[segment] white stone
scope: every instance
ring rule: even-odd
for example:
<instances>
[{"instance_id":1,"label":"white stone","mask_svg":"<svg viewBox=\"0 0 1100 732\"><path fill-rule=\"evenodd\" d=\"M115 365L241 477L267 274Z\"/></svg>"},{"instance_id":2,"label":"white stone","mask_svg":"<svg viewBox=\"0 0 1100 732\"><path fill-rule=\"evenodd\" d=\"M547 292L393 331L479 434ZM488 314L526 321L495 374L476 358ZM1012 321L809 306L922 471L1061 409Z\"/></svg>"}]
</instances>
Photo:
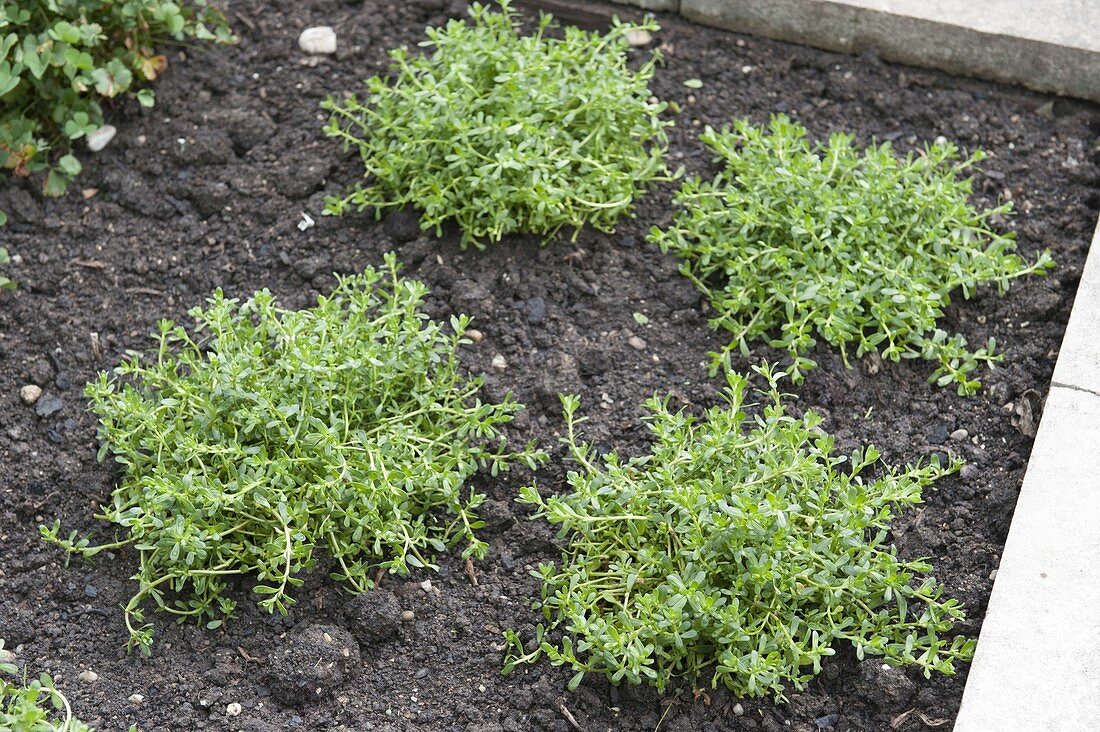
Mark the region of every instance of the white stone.
<instances>
[{"instance_id":1,"label":"white stone","mask_svg":"<svg viewBox=\"0 0 1100 732\"><path fill-rule=\"evenodd\" d=\"M89 670L84 670L78 675L78 679L83 682L89 683L93 683L97 681L99 677L97 673L93 671Z\"/></svg>"},{"instance_id":2,"label":"white stone","mask_svg":"<svg viewBox=\"0 0 1100 732\"><path fill-rule=\"evenodd\" d=\"M334 54L337 49L337 37L334 29L328 26L319 26L304 29L297 40L301 50L311 55Z\"/></svg>"},{"instance_id":3,"label":"white stone","mask_svg":"<svg viewBox=\"0 0 1100 732\"><path fill-rule=\"evenodd\" d=\"M491 366L496 369L502 370L507 368L508 364L504 356L500 354L496 354L491 361Z\"/></svg>"},{"instance_id":4,"label":"white stone","mask_svg":"<svg viewBox=\"0 0 1100 732\"><path fill-rule=\"evenodd\" d=\"M102 150L113 140L117 133L117 129L114 125L107 124L92 132L87 135L86 140L88 149L94 153Z\"/></svg>"},{"instance_id":5,"label":"white stone","mask_svg":"<svg viewBox=\"0 0 1100 732\"><path fill-rule=\"evenodd\" d=\"M22 386L19 392L20 398L25 404L32 405L38 401L42 394L42 389L38 386L34 384L29 384Z\"/></svg>"},{"instance_id":6,"label":"white stone","mask_svg":"<svg viewBox=\"0 0 1100 732\"><path fill-rule=\"evenodd\" d=\"M144 695L137 693L133 693L135 694L130 695L128 699L131 703L138 704L144 701Z\"/></svg>"},{"instance_id":7,"label":"white stone","mask_svg":"<svg viewBox=\"0 0 1100 732\"><path fill-rule=\"evenodd\" d=\"M648 30L634 28L636 29L631 29L626 32L626 39L630 46L635 47L643 47L649 45L652 41L652 35Z\"/></svg>"},{"instance_id":8,"label":"white stone","mask_svg":"<svg viewBox=\"0 0 1100 732\"><path fill-rule=\"evenodd\" d=\"M635 350L641 351L646 350L647 344L645 340L637 336L633 336L628 339L628 344Z\"/></svg>"},{"instance_id":9,"label":"white stone","mask_svg":"<svg viewBox=\"0 0 1100 732\"><path fill-rule=\"evenodd\" d=\"M240 715L242 711L242 706L238 703L234 702L228 704L226 708L226 715L230 717L236 717Z\"/></svg>"}]
</instances>

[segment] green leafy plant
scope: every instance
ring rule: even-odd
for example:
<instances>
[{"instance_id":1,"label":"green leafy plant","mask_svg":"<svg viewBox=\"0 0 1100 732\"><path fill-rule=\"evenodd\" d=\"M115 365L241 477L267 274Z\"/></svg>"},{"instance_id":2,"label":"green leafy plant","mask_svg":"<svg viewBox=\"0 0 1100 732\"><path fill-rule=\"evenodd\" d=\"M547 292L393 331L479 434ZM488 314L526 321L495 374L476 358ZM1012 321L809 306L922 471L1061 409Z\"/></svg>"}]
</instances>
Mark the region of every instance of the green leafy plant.
<instances>
[{"instance_id":1,"label":"green leafy plant","mask_svg":"<svg viewBox=\"0 0 1100 732\"><path fill-rule=\"evenodd\" d=\"M81 163L70 151L73 142L100 128L104 122L103 103L124 95L134 95L143 106L153 106L155 96L150 88L135 89L141 82L154 81L169 62L153 48L157 42L194 39L228 42L233 39L221 14L207 6L206 0L171 2L164 0L0 0L0 167L19 177L46 170L44 193L59 196L81 169Z\"/></svg>"},{"instance_id":2,"label":"green leafy plant","mask_svg":"<svg viewBox=\"0 0 1100 732\"><path fill-rule=\"evenodd\" d=\"M994 363L994 340L972 351L962 335L951 335L936 326L954 291L968 299L981 283L994 282L1003 294L1014 278L1045 272L1054 265L1046 250L1030 266L1014 254L1014 235L994 232L989 219L1011 212L1010 202L979 212L968 203L972 181L960 176L984 157L980 152L960 161L957 147L946 141L899 160L887 142L858 153L849 134L834 134L826 144L807 142L805 129L781 115L773 117L766 130L742 120L719 132L708 127L701 136L725 169L711 182L685 180L676 200L684 209L667 230L653 229L649 239L683 259L681 270L709 299L715 310L712 326L727 329L734 338L724 353L715 355L715 371L736 347L747 355L749 340L761 339L790 353L792 376L797 380L817 364L805 354L820 338L838 348L846 366L853 349L857 357L877 351L883 359L922 358L938 363L931 380L940 386L955 385L960 394L973 394L981 385L972 375L980 362Z\"/></svg>"},{"instance_id":3,"label":"green leafy plant","mask_svg":"<svg viewBox=\"0 0 1100 732\"><path fill-rule=\"evenodd\" d=\"M21 679L18 667L10 662L11 656L4 648L4 641L0 638L0 730L9 730L13 732L93 732L91 728L74 718L68 700L57 688L49 675L43 674L36 679L28 681L24 674Z\"/></svg>"},{"instance_id":4,"label":"green leafy plant","mask_svg":"<svg viewBox=\"0 0 1100 732\"><path fill-rule=\"evenodd\" d=\"M626 460L611 452L600 461L591 447L576 441L578 399L563 396L568 432L565 441L580 469L567 475L571 493L544 498L534 486L522 490L520 502L533 506L570 541L559 563L542 564L533 574L544 582L539 606L548 624L538 626L533 650L527 651L516 633L508 631L505 673L541 657L574 670L573 689L586 673L602 674L613 682L648 683L663 691L678 675L693 681L704 673L741 696L782 695L789 685L802 689L841 640L854 645L857 656L876 655L893 665L912 664L930 672L954 673L954 662L970 657L974 642L946 636L963 613L957 600L941 600L941 589L924 560L902 561L886 538L896 511L920 502L922 489L961 464L910 466L900 470L878 467L879 452L869 446L846 456L833 455L833 438L819 430L820 418L810 411L800 418L788 414L776 382L785 374L757 369L769 383L761 409L753 417L744 399L748 379L728 371L725 404L708 409L703 420L669 409L668 398L650 398L648 425L655 442L649 454Z\"/></svg>"},{"instance_id":5,"label":"green leafy plant","mask_svg":"<svg viewBox=\"0 0 1100 732\"><path fill-rule=\"evenodd\" d=\"M393 79L369 78L364 100L351 95L340 104L330 99L324 106L333 113L324 131L359 151L366 168L366 180L344 197L329 197L326 211L335 214L372 207L379 216L388 209L411 206L422 212L421 227L440 233L443 222L454 220L462 227L463 245L500 240L506 233L521 232L552 236L563 227L611 229L646 184L666 172L661 159L667 148L666 122L659 119L667 104L650 100L649 84L657 58L656 54L636 71L627 68L627 33L632 29L657 29L651 20L635 26L617 22L605 37L566 26L560 39L547 36L553 19L543 14L534 35L521 37L515 10L504 0L498 13L477 2L470 7L471 21L451 20L443 27L426 29L425 52L411 57L404 48L391 51Z\"/></svg>"},{"instance_id":6,"label":"green leafy plant","mask_svg":"<svg viewBox=\"0 0 1100 732\"><path fill-rule=\"evenodd\" d=\"M218 293L190 314L198 321L194 336L170 321L160 322L158 349L147 358L135 353L117 369L115 379L104 373L85 390L100 421L101 459L111 454L123 470L121 481L99 518L122 526L127 535L117 542L90 547L87 539L59 538L59 524L42 528L45 538L87 558L107 549L130 545L139 552L138 590L124 610L132 642L148 652L153 628L143 622L143 600L181 619L206 620L216 628L236 606L225 590L231 576L255 576L260 607L285 613L300 573L314 567L321 549L336 567L332 575L357 593L371 588L378 572L406 574L410 568L433 567L433 555L460 544L465 558L483 558L488 548L474 533L482 524L474 513L484 498L464 483L480 469L496 474L518 460L532 467L545 456L531 447L509 453L500 429L521 406L508 398L496 405L478 399L482 379L461 376L457 353L470 319L452 317L449 331L419 311L427 290L421 283L401 278L392 252L383 267L341 279L335 291L311 309L286 312L266 289L242 303Z\"/></svg>"},{"instance_id":7,"label":"green leafy plant","mask_svg":"<svg viewBox=\"0 0 1100 732\"><path fill-rule=\"evenodd\" d=\"M0 273L0 291L13 289L16 287L15 283L6 276ZM0 266L4 266L10 263L11 259L6 248L0 247Z\"/></svg>"}]
</instances>

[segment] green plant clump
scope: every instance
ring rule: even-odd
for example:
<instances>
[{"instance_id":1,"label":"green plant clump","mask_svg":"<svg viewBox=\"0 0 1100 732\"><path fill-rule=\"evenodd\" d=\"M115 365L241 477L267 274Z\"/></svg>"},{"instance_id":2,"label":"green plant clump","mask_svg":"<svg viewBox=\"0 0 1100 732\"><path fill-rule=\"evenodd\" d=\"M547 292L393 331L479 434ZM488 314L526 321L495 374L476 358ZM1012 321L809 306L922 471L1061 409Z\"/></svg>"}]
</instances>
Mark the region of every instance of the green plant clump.
<instances>
[{"instance_id":1,"label":"green plant clump","mask_svg":"<svg viewBox=\"0 0 1100 732\"><path fill-rule=\"evenodd\" d=\"M13 289L16 287L16 283L3 274L0 274L0 291ZM8 265L11 261L11 258L6 248L0 247L0 266Z\"/></svg>"},{"instance_id":2,"label":"green plant clump","mask_svg":"<svg viewBox=\"0 0 1100 732\"><path fill-rule=\"evenodd\" d=\"M324 106L333 113L325 132L359 151L366 168L366 183L357 185L346 197L329 197L326 210L337 215L354 206L361 210L371 206L379 216L388 209L411 206L422 212L421 227L441 232L442 223L454 219L462 228L463 245L497 241L512 231L552 236L563 227L593 226L610 231L619 216L628 211L643 186L666 171L661 159L668 146L661 114L668 105L650 100L649 84L657 58L656 54L636 71L628 69L626 33L633 28L656 30L652 21L633 26L617 22L605 37L566 26L560 38L547 37L553 20L544 14L534 35L521 37L515 11L506 0L498 13L477 2L470 7L471 21L451 20L442 28L427 28L426 51L411 58L404 48L391 51L393 79L369 78L364 100L352 95L339 104L331 99Z\"/></svg>"},{"instance_id":3,"label":"green plant clump","mask_svg":"<svg viewBox=\"0 0 1100 732\"><path fill-rule=\"evenodd\" d=\"M8 730L12 732L93 732L91 728L74 718L68 700L56 687L51 677L45 674L29 682L25 678L18 680L19 668L10 662L11 656L4 648L4 641L0 638L0 730Z\"/></svg>"},{"instance_id":4,"label":"green plant clump","mask_svg":"<svg viewBox=\"0 0 1100 732\"><path fill-rule=\"evenodd\" d=\"M58 538L59 524L42 528L46 538L84 556L131 544L139 553L138 590L124 610L132 642L148 652L153 627L143 623L142 600L180 619L210 619L208 627L217 627L236 607L225 591L231 576L255 576L260 607L285 613L300 572L313 568L321 549L335 569L332 575L357 593L368 590L379 572L406 574L410 568L433 567L433 556L461 543L464 557L483 558L488 548L474 533L483 525L474 514L484 497L464 485L480 468L496 474L518 460L532 467L545 456L531 448L509 453L500 429L521 406L507 397L498 405L478 399L482 379L462 376L457 351L470 320L464 316L452 318L449 331L419 311L427 290L421 283L401 278L392 252L383 267L341 279L335 291L309 310L283 311L266 289L242 303L216 292L205 307L190 311L198 324L193 335L168 320L159 324L159 348L147 358L135 353L116 370L117 379L103 373L85 391L100 419L101 459L111 454L124 471L112 501L97 518L123 526L127 535L116 543L90 547L87 539Z\"/></svg>"},{"instance_id":5,"label":"green plant clump","mask_svg":"<svg viewBox=\"0 0 1100 732\"><path fill-rule=\"evenodd\" d=\"M654 228L649 239L683 259L681 270L709 299L716 312L710 324L728 330L734 337L726 351L715 359L716 370L735 347L748 354L748 340L761 339L788 352L794 363L789 368L796 381L817 364L805 354L820 338L838 348L846 365L853 349L857 357L878 351L883 359L921 358L937 362L931 380L940 386L955 385L960 394L973 394L981 384L971 375L980 362L996 362L994 339L972 351L962 335L950 335L936 325L956 289L968 299L980 284L993 281L1003 294L1013 278L1046 271L1054 265L1046 250L1030 266L1014 253L1014 235L994 232L989 219L1011 212L1010 202L979 212L968 203L972 181L959 176L984 157L980 151L961 161L953 143L939 143L899 161L887 142L858 153L849 134L834 134L826 144L809 144L805 129L781 115L773 117L766 131L742 119L719 133L708 127L701 137L725 168L713 181L686 180L676 200L684 209L666 231Z\"/></svg>"},{"instance_id":6,"label":"green plant clump","mask_svg":"<svg viewBox=\"0 0 1100 732\"><path fill-rule=\"evenodd\" d=\"M520 501L537 507L537 515L558 526L570 543L559 564L546 563L533 573L543 581L540 606L548 624L538 626L534 649L528 653L515 632L505 633L509 648L505 672L543 656L574 669L573 687L588 673L602 674L613 682L648 683L663 691L676 676L694 681L705 672L739 696L783 695L789 685L802 689L841 640L853 644L858 658L876 654L892 665L912 664L930 672L953 673L954 662L971 656L973 642L946 636L963 613L957 600L941 600L941 589L924 560L902 561L886 536L896 511L920 502L922 489L960 466L932 464L880 470L877 478L864 475L880 456L872 446L846 457L833 454L833 438L819 430L820 418L810 411L800 418L788 415L775 381L784 374L758 369L771 385L759 416L749 417L744 400L747 379L730 371L724 404L709 409L702 421L668 408L668 397L650 399L648 425L655 441L650 454L624 461L612 452L599 462L590 446L576 442L577 398L564 397L568 447L581 469L568 475L572 493L543 498L534 487L523 489ZM560 642L550 642L553 629L562 629Z\"/></svg>"},{"instance_id":7,"label":"green plant clump","mask_svg":"<svg viewBox=\"0 0 1100 732\"><path fill-rule=\"evenodd\" d=\"M206 0L171 2L161 0L0 0L0 167L19 177L46 170L44 190L47 195L60 195L81 169L80 161L69 152L73 142L100 128L104 124L103 103L130 93L145 107L154 105L154 94L149 88L135 89L141 82L154 81L169 62L153 48L157 42L196 39L228 42L233 39L221 13L207 7Z\"/></svg>"}]
</instances>

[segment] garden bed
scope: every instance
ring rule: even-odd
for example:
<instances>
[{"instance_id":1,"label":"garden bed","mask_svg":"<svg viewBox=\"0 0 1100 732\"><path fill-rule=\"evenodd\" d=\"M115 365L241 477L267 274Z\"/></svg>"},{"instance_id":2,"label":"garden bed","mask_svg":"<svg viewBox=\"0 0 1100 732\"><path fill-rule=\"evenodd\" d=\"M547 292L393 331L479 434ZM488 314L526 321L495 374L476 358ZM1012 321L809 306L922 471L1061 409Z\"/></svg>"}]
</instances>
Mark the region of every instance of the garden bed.
<instances>
[{"instance_id":1,"label":"garden bed","mask_svg":"<svg viewBox=\"0 0 1100 732\"><path fill-rule=\"evenodd\" d=\"M508 431L518 441L536 439L556 457L537 478L545 490L564 488L559 392L577 392L590 418L584 432L596 444L635 455L647 446L640 405L651 393L672 391L675 405L698 410L715 402L720 384L706 378L705 361L727 339L710 329L698 292L644 236L671 219L672 184L655 186L613 236L584 230L575 242L513 237L484 251L459 249L456 230L439 239L419 233L410 216L320 218L321 201L361 175L361 165L322 136L320 102L385 69L387 48L420 41L423 26L463 12L460 4L235 2L230 19L242 42L231 48L173 50L152 111L128 105L115 116L120 133L63 199L41 199L31 187L5 181L0 206L11 214L4 243L23 260L8 271L21 287L0 301L0 453L0 635L33 669L52 672L80 717L100 730L288 729L654 730L749 729L916 730L951 726L967 675L925 678L841 650L816 681L785 704L677 689L667 697L589 679L575 692L565 691L571 672L544 663L501 677L501 629L513 628L530 637L536 617L525 600L539 591L528 570L558 555L553 532L511 501L531 476L520 471L476 483L492 499L483 512L491 555L475 567L476 585L459 556L444 557L440 573L383 579L381 587L413 614L391 641L360 644L361 659L319 704L271 696L286 663L325 655L307 644L363 632L361 607L321 570L309 577L288 617L269 616L244 600L234 619L215 632L154 617L159 632L151 659L127 654L119 606L130 597L136 558L128 552L66 567L60 551L41 542L37 525L60 519L67 529L110 537L89 515L115 484L112 468L96 462L95 425L79 387L130 349L145 349L158 318L180 318L218 286L237 297L267 286L289 307L305 307L336 283L331 273L356 273L395 248L407 274L428 284L430 314L468 313L485 338L461 353L468 370L486 373L491 397L510 391L528 407ZM947 595L962 600L970 618L956 629L976 638L1100 202L1100 172L1095 147L1100 115L1093 106L908 68L725 33L669 18L655 38L667 57L651 84L656 95L683 105L671 134L671 163L708 176L713 172L697 126L785 111L819 137L840 129L910 150L941 136L991 153L975 183L975 199L986 207L1009 191L1020 213L1009 221L1026 259L1049 247L1059 266L1047 277L1022 280L1002 300L990 288L951 307L944 326L978 343L993 334L1006 355L975 397L928 385L931 363L862 361L849 371L827 346L811 353L821 365L795 388L799 407L819 411L842 452L872 441L894 465L949 451L970 464L895 523L894 540L904 557L930 556ZM309 60L296 46L300 30L319 23L333 25L341 41L337 55ZM18 391L33 382L46 392L35 407L23 404ZM304 211L318 222L301 232Z\"/></svg>"}]
</instances>

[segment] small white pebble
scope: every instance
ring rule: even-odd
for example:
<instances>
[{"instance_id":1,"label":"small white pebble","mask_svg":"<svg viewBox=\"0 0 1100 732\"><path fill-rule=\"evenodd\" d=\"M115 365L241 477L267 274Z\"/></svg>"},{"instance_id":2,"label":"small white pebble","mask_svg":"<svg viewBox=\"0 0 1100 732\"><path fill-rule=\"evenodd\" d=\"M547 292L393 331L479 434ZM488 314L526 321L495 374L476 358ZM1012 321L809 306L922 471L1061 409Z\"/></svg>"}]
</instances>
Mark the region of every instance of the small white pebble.
<instances>
[{"instance_id":1,"label":"small white pebble","mask_svg":"<svg viewBox=\"0 0 1100 732\"><path fill-rule=\"evenodd\" d=\"M83 682L89 683L93 683L97 681L99 677L97 673L93 671L89 670L84 670L78 675L78 679Z\"/></svg>"},{"instance_id":2,"label":"small white pebble","mask_svg":"<svg viewBox=\"0 0 1100 732\"><path fill-rule=\"evenodd\" d=\"M103 150L113 139L117 133L117 129L114 125L107 124L88 134L86 139L88 148L93 153Z\"/></svg>"},{"instance_id":3,"label":"small white pebble","mask_svg":"<svg viewBox=\"0 0 1100 732\"><path fill-rule=\"evenodd\" d=\"M755 68L755 67L750 65L746 65L741 67L741 72L745 74L748 74L752 72Z\"/></svg>"},{"instance_id":4,"label":"small white pebble","mask_svg":"<svg viewBox=\"0 0 1100 732\"><path fill-rule=\"evenodd\" d=\"M433 588L432 583L430 579L426 579L420 583L420 587L426 592L431 592Z\"/></svg>"},{"instance_id":5,"label":"small white pebble","mask_svg":"<svg viewBox=\"0 0 1100 732\"><path fill-rule=\"evenodd\" d=\"M483 340L484 336L482 332L478 330L474 329L470 329L466 331L466 336L475 344L479 343Z\"/></svg>"},{"instance_id":6,"label":"small white pebble","mask_svg":"<svg viewBox=\"0 0 1100 732\"><path fill-rule=\"evenodd\" d=\"M734 705L733 710L734 715L738 716L742 716L744 714L744 710L743 706L739 703Z\"/></svg>"},{"instance_id":7,"label":"small white pebble","mask_svg":"<svg viewBox=\"0 0 1100 732\"><path fill-rule=\"evenodd\" d=\"M234 702L228 704L226 708L226 715L230 717L236 717L240 715L242 711L242 706L238 703Z\"/></svg>"},{"instance_id":8,"label":"small white pebble","mask_svg":"<svg viewBox=\"0 0 1100 732\"><path fill-rule=\"evenodd\" d=\"M644 47L652 42L652 35L648 30L634 28L626 32L626 38L630 46L635 47Z\"/></svg>"},{"instance_id":9,"label":"small white pebble","mask_svg":"<svg viewBox=\"0 0 1100 732\"><path fill-rule=\"evenodd\" d=\"M334 54L337 49L337 37L334 29L328 26L319 26L304 29L299 37L298 42L300 49L309 54Z\"/></svg>"},{"instance_id":10,"label":"small white pebble","mask_svg":"<svg viewBox=\"0 0 1100 732\"><path fill-rule=\"evenodd\" d=\"M628 344L634 349L639 351L643 351L646 349L647 345L645 340L637 336L633 336L628 339Z\"/></svg>"},{"instance_id":11,"label":"small white pebble","mask_svg":"<svg viewBox=\"0 0 1100 732\"><path fill-rule=\"evenodd\" d=\"M327 632L323 632L322 636L324 641L327 643L331 643L333 639L331 635Z\"/></svg>"},{"instance_id":12,"label":"small white pebble","mask_svg":"<svg viewBox=\"0 0 1100 732\"><path fill-rule=\"evenodd\" d=\"M998 571L999 570L995 569L990 572L989 576L989 580L991 581L995 581L997 577Z\"/></svg>"},{"instance_id":13,"label":"small white pebble","mask_svg":"<svg viewBox=\"0 0 1100 732\"><path fill-rule=\"evenodd\" d=\"M131 703L138 704L144 701L144 696L138 693L134 693L127 698Z\"/></svg>"},{"instance_id":14,"label":"small white pebble","mask_svg":"<svg viewBox=\"0 0 1100 732\"><path fill-rule=\"evenodd\" d=\"M950 437L952 440L960 442L966 440L969 436L969 431L963 428L961 428L953 431L950 435Z\"/></svg>"},{"instance_id":15,"label":"small white pebble","mask_svg":"<svg viewBox=\"0 0 1100 732\"><path fill-rule=\"evenodd\" d=\"M37 402L42 393L42 389L38 386L34 384L27 384L21 388L19 394L22 401L26 404L31 405Z\"/></svg>"},{"instance_id":16,"label":"small white pebble","mask_svg":"<svg viewBox=\"0 0 1100 732\"><path fill-rule=\"evenodd\" d=\"M406 610L402 612L401 617L402 621L406 622L410 622L415 619L415 613L410 610Z\"/></svg>"},{"instance_id":17,"label":"small white pebble","mask_svg":"<svg viewBox=\"0 0 1100 732\"><path fill-rule=\"evenodd\" d=\"M935 139L934 143L939 146L946 145L948 141L946 137L941 135Z\"/></svg>"},{"instance_id":18,"label":"small white pebble","mask_svg":"<svg viewBox=\"0 0 1100 732\"><path fill-rule=\"evenodd\" d=\"M500 354L496 354L491 361L491 366L496 369L502 370L507 368L508 364L504 356Z\"/></svg>"},{"instance_id":19,"label":"small white pebble","mask_svg":"<svg viewBox=\"0 0 1100 732\"><path fill-rule=\"evenodd\" d=\"M302 219L297 224L298 229L303 232L315 226L315 221L307 212L302 212L301 215Z\"/></svg>"}]
</instances>

